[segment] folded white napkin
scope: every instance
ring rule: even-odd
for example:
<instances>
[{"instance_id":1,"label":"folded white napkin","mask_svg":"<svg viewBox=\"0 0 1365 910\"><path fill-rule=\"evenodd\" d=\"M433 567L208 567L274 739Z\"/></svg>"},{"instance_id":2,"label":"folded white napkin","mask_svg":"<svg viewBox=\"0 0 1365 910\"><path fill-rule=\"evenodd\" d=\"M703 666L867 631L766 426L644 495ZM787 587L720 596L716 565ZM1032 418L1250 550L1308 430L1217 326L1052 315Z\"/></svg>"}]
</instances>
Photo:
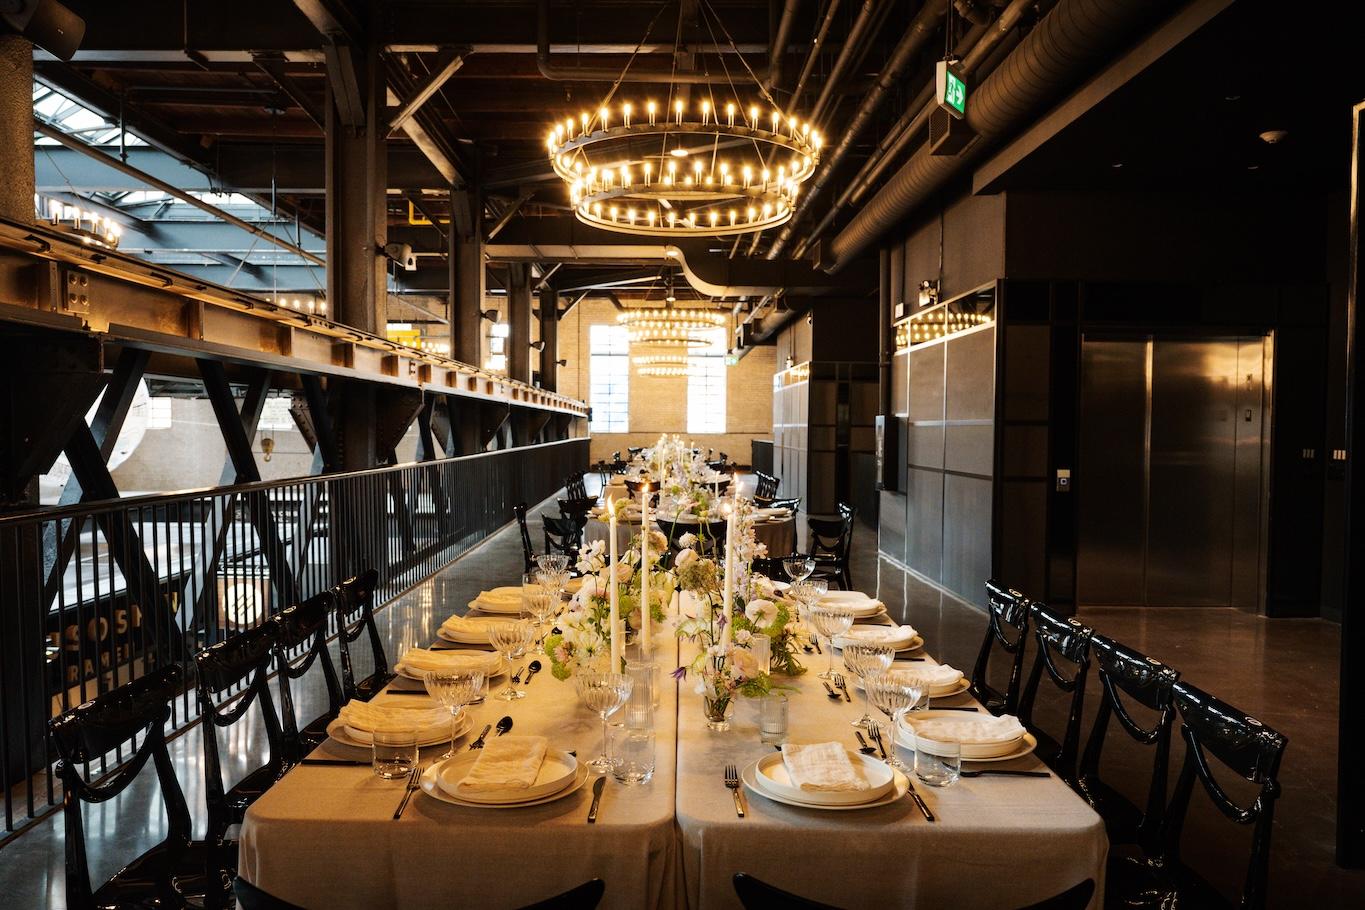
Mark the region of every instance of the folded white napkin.
<instances>
[{"instance_id":1,"label":"folded white napkin","mask_svg":"<svg viewBox=\"0 0 1365 910\"><path fill-rule=\"evenodd\" d=\"M467 636L473 636L486 637L490 626L497 623L510 621L505 618L478 616L464 616L452 615L443 622L441 628L451 634L461 634Z\"/></svg>"},{"instance_id":2,"label":"folded white napkin","mask_svg":"<svg viewBox=\"0 0 1365 910\"><path fill-rule=\"evenodd\" d=\"M417 731L418 735L433 728L448 728L451 722L451 716L447 709L438 706L434 707L397 705L390 702L374 703L353 700L341 707L338 717L342 724L353 730L370 733L409 730Z\"/></svg>"},{"instance_id":3,"label":"folded white napkin","mask_svg":"<svg viewBox=\"0 0 1365 910\"><path fill-rule=\"evenodd\" d=\"M904 716L916 735L935 742L957 742L970 745L1002 744L1017 741L1025 735L1025 729L1016 717L1009 715L996 716L981 714L956 717L937 716L921 717L913 713L908 713Z\"/></svg>"},{"instance_id":4,"label":"folded white napkin","mask_svg":"<svg viewBox=\"0 0 1365 910\"><path fill-rule=\"evenodd\" d=\"M843 746L835 742L812 744L783 744L782 751L784 764L793 783L802 790L815 791L866 791L870 786L863 776L854 769Z\"/></svg>"},{"instance_id":5,"label":"folded white napkin","mask_svg":"<svg viewBox=\"0 0 1365 910\"><path fill-rule=\"evenodd\" d=\"M498 654L480 655L431 650L420 648L409 648L402 656L399 661L404 668L415 673L473 671L491 672L497 668L500 658Z\"/></svg>"},{"instance_id":6,"label":"folded white napkin","mask_svg":"<svg viewBox=\"0 0 1365 910\"><path fill-rule=\"evenodd\" d=\"M518 586L501 586L490 590L482 591L475 600L491 604L507 604L520 603L522 596L522 588Z\"/></svg>"},{"instance_id":7,"label":"folded white napkin","mask_svg":"<svg viewBox=\"0 0 1365 910\"><path fill-rule=\"evenodd\" d=\"M947 687L956 686L963 677L963 672L945 664L932 664L925 662L908 666L900 665L893 667L893 671L899 676L918 679L929 685L933 689L941 689Z\"/></svg>"},{"instance_id":8,"label":"folded white napkin","mask_svg":"<svg viewBox=\"0 0 1365 910\"><path fill-rule=\"evenodd\" d=\"M488 741L468 773L459 785L461 789L477 792L529 789L536 781L548 747L548 738L541 736L501 736Z\"/></svg>"},{"instance_id":9,"label":"folded white napkin","mask_svg":"<svg viewBox=\"0 0 1365 910\"><path fill-rule=\"evenodd\" d=\"M918 634L914 628L908 625L891 626L864 624L855 624L844 634L836 637L835 644L842 648L848 643L888 645L899 650L907 647L914 641Z\"/></svg>"}]
</instances>

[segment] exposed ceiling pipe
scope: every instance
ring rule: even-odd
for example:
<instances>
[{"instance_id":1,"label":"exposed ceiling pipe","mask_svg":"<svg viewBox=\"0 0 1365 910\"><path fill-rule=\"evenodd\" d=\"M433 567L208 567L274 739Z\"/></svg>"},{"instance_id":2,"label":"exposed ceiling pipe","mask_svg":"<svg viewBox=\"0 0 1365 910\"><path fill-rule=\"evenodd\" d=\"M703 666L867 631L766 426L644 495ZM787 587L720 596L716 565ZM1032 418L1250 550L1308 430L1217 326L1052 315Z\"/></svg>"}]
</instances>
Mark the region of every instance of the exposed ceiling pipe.
<instances>
[{"instance_id":1,"label":"exposed ceiling pipe","mask_svg":"<svg viewBox=\"0 0 1365 910\"><path fill-rule=\"evenodd\" d=\"M972 95L965 120L979 137L958 156L932 156L923 145L830 243L828 263L821 264L827 271L838 272L996 141L1021 126L1047 103L1077 82L1134 32L1172 4L1141 0L1060 0Z\"/></svg>"},{"instance_id":2,"label":"exposed ceiling pipe","mask_svg":"<svg viewBox=\"0 0 1365 910\"><path fill-rule=\"evenodd\" d=\"M784 0L784 4L770 51L770 70L764 84L771 90L782 81L784 62L787 50L791 42L791 37L800 0Z\"/></svg>"},{"instance_id":3,"label":"exposed ceiling pipe","mask_svg":"<svg viewBox=\"0 0 1365 910\"><path fill-rule=\"evenodd\" d=\"M789 110L795 110L799 104L800 97L819 57L819 53L824 47L828 33L840 5L840 0L829 0L828 7L814 38L789 103Z\"/></svg>"},{"instance_id":4,"label":"exposed ceiling pipe","mask_svg":"<svg viewBox=\"0 0 1365 910\"><path fill-rule=\"evenodd\" d=\"M554 63L550 48L549 23L549 0L537 0L537 38L536 59L539 72L544 78L555 81L596 82L615 83L623 77L619 68L564 66ZM710 84L729 85L732 81L731 77L724 73L714 75L703 73L675 72L671 69L648 70L632 66L623 81L634 83L680 84ZM769 80L769 67L755 71L755 75L762 84Z\"/></svg>"},{"instance_id":5,"label":"exposed ceiling pipe","mask_svg":"<svg viewBox=\"0 0 1365 910\"><path fill-rule=\"evenodd\" d=\"M768 251L767 259L776 259L784 250L796 227L867 125L871 122L886 97L913 59L934 35L946 9L945 0L925 0L919 11L913 19L882 69L871 91L866 94L853 117L840 131L840 140L821 163L820 171L810 187L805 190L794 212Z\"/></svg>"},{"instance_id":6,"label":"exposed ceiling pipe","mask_svg":"<svg viewBox=\"0 0 1365 910\"><path fill-rule=\"evenodd\" d=\"M203 200L97 149L35 118L34 123L35 132L52 139L69 148L182 201L312 263L325 266L325 260L316 254L292 243Z\"/></svg>"},{"instance_id":7,"label":"exposed ceiling pipe","mask_svg":"<svg viewBox=\"0 0 1365 910\"><path fill-rule=\"evenodd\" d=\"M877 17L881 4L876 0L865 0L847 36L816 102L807 120L816 123L822 123L822 117L827 111L827 106L854 59L860 56L860 48Z\"/></svg>"}]
</instances>

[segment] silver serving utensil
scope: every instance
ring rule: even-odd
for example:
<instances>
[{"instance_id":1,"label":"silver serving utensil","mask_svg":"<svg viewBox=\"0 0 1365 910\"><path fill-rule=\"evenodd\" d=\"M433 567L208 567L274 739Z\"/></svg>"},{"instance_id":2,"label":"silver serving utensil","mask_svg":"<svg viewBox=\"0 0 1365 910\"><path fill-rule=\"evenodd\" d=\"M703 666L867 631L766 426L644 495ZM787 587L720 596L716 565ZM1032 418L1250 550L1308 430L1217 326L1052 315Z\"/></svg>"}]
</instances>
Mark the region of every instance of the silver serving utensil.
<instances>
[{"instance_id":1,"label":"silver serving utensil","mask_svg":"<svg viewBox=\"0 0 1365 910\"><path fill-rule=\"evenodd\" d=\"M524 681L524 685L529 685L533 676L542 669L542 663L538 660L534 660L528 665L526 677Z\"/></svg>"},{"instance_id":2,"label":"silver serving utensil","mask_svg":"<svg viewBox=\"0 0 1365 910\"><path fill-rule=\"evenodd\" d=\"M513 725L513 719L509 716L504 716L496 723L496 735L501 736L509 732Z\"/></svg>"},{"instance_id":3,"label":"silver serving utensil","mask_svg":"<svg viewBox=\"0 0 1365 910\"><path fill-rule=\"evenodd\" d=\"M420 767L414 766L409 775L402 799L395 810L392 817L395 820L399 820L406 808L413 794L418 787L422 771Z\"/></svg>"},{"instance_id":4,"label":"silver serving utensil","mask_svg":"<svg viewBox=\"0 0 1365 910\"><path fill-rule=\"evenodd\" d=\"M606 782L606 776L604 775L596 779L593 785L593 797L587 819L587 823L592 824L596 823L601 798Z\"/></svg>"},{"instance_id":5,"label":"silver serving utensil","mask_svg":"<svg viewBox=\"0 0 1365 910\"><path fill-rule=\"evenodd\" d=\"M844 700L851 704L851 697L848 690L845 678L842 673L834 673L834 683L843 693Z\"/></svg>"},{"instance_id":6,"label":"silver serving utensil","mask_svg":"<svg viewBox=\"0 0 1365 910\"><path fill-rule=\"evenodd\" d=\"M731 791L734 801L737 815L740 819L745 817L745 811L739 790L740 783L737 766L733 764L728 764L725 769L725 786Z\"/></svg>"},{"instance_id":7,"label":"silver serving utensil","mask_svg":"<svg viewBox=\"0 0 1365 910\"><path fill-rule=\"evenodd\" d=\"M860 744L860 751L861 753L870 755L875 753L876 749L869 744L860 730L855 730L855 735Z\"/></svg>"},{"instance_id":8,"label":"silver serving utensil","mask_svg":"<svg viewBox=\"0 0 1365 910\"><path fill-rule=\"evenodd\" d=\"M486 737L492 728L492 724L486 724L480 734L469 746L469 750L483 749Z\"/></svg>"}]
</instances>

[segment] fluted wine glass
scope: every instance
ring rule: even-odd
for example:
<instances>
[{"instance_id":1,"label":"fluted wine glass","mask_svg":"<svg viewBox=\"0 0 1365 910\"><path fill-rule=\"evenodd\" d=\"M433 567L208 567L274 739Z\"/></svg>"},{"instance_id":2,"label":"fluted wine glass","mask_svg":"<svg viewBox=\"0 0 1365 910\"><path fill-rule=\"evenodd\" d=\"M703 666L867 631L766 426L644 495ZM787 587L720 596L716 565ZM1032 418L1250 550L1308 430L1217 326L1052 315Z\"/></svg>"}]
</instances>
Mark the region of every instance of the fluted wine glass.
<instances>
[{"instance_id":1,"label":"fluted wine glass","mask_svg":"<svg viewBox=\"0 0 1365 910\"><path fill-rule=\"evenodd\" d=\"M456 753L455 743L458 718L463 708L478 699L484 683L484 673L480 671L432 671L424 674L423 680L427 693L439 704L447 709L451 716L451 748L439 758L444 759L453 757Z\"/></svg>"},{"instance_id":2,"label":"fluted wine glass","mask_svg":"<svg viewBox=\"0 0 1365 910\"><path fill-rule=\"evenodd\" d=\"M785 572L793 583L803 582L810 577L816 566L814 558L804 555L793 555L783 559L782 564Z\"/></svg>"},{"instance_id":3,"label":"fluted wine glass","mask_svg":"<svg viewBox=\"0 0 1365 910\"><path fill-rule=\"evenodd\" d=\"M600 756L586 763L590 769L599 773L608 773L613 767L607 752L608 732L608 717L628 701L633 689L633 680L623 673L589 671L576 674L575 681L580 698L591 709L598 713L602 721L602 748Z\"/></svg>"},{"instance_id":4,"label":"fluted wine glass","mask_svg":"<svg viewBox=\"0 0 1365 910\"><path fill-rule=\"evenodd\" d=\"M884 672L891 666L894 658L894 649L889 645L855 642L851 642L842 649L841 657L845 668L860 680L864 680L869 676ZM866 727L875 722L866 707L862 717L852 722L854 726ZM864 693L869 709L871 704L864 684Z\"/></svg>"},{"instance_id":5,"label":"fluted wine glass","mask_svg":"<svg viewBox=\"0 0 1365 910\"><path fill-rule=\"evenodd\" d=\"M887 764L907 774L911 769L899 758L895 750L898 717L918 703L925 690L922 681L916 677L894 672L883 672L870 675L864 679L864 686L869 699L887 718L890 747Z\"/></svg>"},{"instance_id":6,"label":"fluted wine glass","mask_svg":"<svg viewBox=\"0 0 1365 910\"><path fill-rule=\"evenodd\" d=\"M837 606L815 606L809 610L811 622L817 632L826 638L828 653L828 666L825 672L817 675L817 678L830 681L836 676L833 667L833 641L835 637L842 635L850 629L854 619L853 612L848 608Z\"/></svg>"},{"instance_id":7,"label":"fluted wine glass","mask_svg":"<svg viewBox=\"0 0 1365 910\"><path fill-rule=\"evenodd\" d=\"M525 697L525 692L518 689L513 681L513 663L524 657L535 636L535 624L526 618L512 621L491 623L488 630L490 644L507 660L508 680L506 687L493 697L510 701Z\"/></svg>"}]
</instances>

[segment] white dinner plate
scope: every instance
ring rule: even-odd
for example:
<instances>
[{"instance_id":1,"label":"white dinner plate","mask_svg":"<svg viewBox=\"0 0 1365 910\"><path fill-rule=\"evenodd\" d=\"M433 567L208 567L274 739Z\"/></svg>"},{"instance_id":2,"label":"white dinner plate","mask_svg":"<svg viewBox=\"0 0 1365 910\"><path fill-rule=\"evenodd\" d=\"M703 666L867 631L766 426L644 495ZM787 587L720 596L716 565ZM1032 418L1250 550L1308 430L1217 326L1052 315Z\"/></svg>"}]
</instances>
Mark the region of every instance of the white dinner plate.
<instances>
[{"instance_id":1,"label":"white dinner plate","mask_svg":"<svg viewBox=\"0 0 1365 910\"><path fill-rule=\"evenodd\" d=\"M789 800L823 806L859 806L879 800L894 787L893 769L882 761L848 749L849 758L855 770L869 783L869 789L861 791L804 791L792 782L781 753L770 754L759 760L755 771L756 781L761 788Z\"/></svg>"},{"instance_id":2,"label":"white dinner plate","mask_svg":"<svg viewBox=\"0 0 1365 910\"><path fill-rule=\"evenodd\" d=\"M874 644L882 644L886 642L875 642L863 639L849 639L846 635L834 636L832 645L837 652L842 650L847 643ZM920 649L924 644L924 638L917 633L903 646L895 649L895 653L906 653ZM879 628L882 624L855 623L852 629L871 628Z\"/></svg>"},{"instance_id":3,"label":"white dinner plate","mask_svg":"<svg viewBox=\"0 0 1365 910\"><path fill-rule=\"evenodd\" d=\"M1037 739L1026 731L1021 738L1013 743L995 744L982 744L966 747L975 754L962 753L963 762L997 762L1015 759L1031 754L1037 746ZM902 719L898 723L902 735L900 744L913 751L916 746L916 738L913 728ZM933 741L926 739L926 751L934 753ZM934 713L932 707L926 714L930 715Z\"/></svg>"},{"instance_id":4,"label":"white dinner plate","mask_svg":"<svg viewBox=\"0 0 1365 910\"><path fill-rule=\"evenodd\" d=\"M484 809L504 809L528 807L558 800L570 795L580 789L592 775L585 764L579 764L575 778L570 785L559 791L544 797L523 802L509 803L476 803L453 796L442 789L439 785L434 765L426 769L421 777L420 786L424 793L440 801L459 806Z\"/></svg>"},{"instance_id":5,"label":"white dinner plate","mask_svg":"<svg viewBox=\"0 0 1365 910\"><path fill-rule=\"evenodd\" d=\"M437 631L437 636L449 642L464 644L490 644L487 631L452 632L448 631L443 624ZM473 617L485 621L495 622L514 621L514 618L497 618L489 616Z\"/></svg>"},{"instance_id":6,"label":"white dinner plate","mask_svg":"<svg viewBox=\"0 0 1365 910\"><path fill-rule=\"evenodd\" d=\"M893 769L894 788L875 801L851 805L821 805L782 797L761 787L756 778L757 760L745 766L741 775L741 779L748 790L772 801L788 805L825 811L853 811L885 805L898 801L909 792L909 780L904 774Z\"/></svg>"},{"instance_id":7,"label":"white dinner plate","mask_svg":"<svg viewBox=\"0 0 1365 910\"><path fill-rule=\"evenodd\" d=\"M327 735L339 744L369 751L373 747L368 734L355 731L334 719L326 728ZM418 745L420 748L451 742L451 729L446 726L439 730L433 728L425 737L419 738ZM468 732L471 726L470 716L466 713L457 721L456 738Z\"/></svg>"},{"instance_id":8,"label":"white dinner plate","mask_svg":"<svg viewBox=\"0 0 1365 910\"><path fill-rule=\"evenodd\" d=\"M412 670L404 666L401 661L394 666L395 672L404 678L420 682L424 682L423 672ZM486 673L486 678L491 679L504 674L507 669L507 660L498 652L495 668L491 673ZM484 651L469 649L448 649L440 653L465 654L486 657L494 656L495 652Z\"/></svg>"},{"instance_id":9,"label":"white dinner plate","mask_svg":"<svg viewBox=\"0 0 1365 910\"><path fill-rule=\"evenodd\" d=\"M522 790L507 790L470 793L461 789L460 783L466 777L481 754L477 751L463 753L437 764L437 781L441 789L448 794L466 802L491 805L528 802L552 795L572 784L578 773L577 758L561 750L548 749L534 784L529 788Z\"/></svg>"}]
</instances>

